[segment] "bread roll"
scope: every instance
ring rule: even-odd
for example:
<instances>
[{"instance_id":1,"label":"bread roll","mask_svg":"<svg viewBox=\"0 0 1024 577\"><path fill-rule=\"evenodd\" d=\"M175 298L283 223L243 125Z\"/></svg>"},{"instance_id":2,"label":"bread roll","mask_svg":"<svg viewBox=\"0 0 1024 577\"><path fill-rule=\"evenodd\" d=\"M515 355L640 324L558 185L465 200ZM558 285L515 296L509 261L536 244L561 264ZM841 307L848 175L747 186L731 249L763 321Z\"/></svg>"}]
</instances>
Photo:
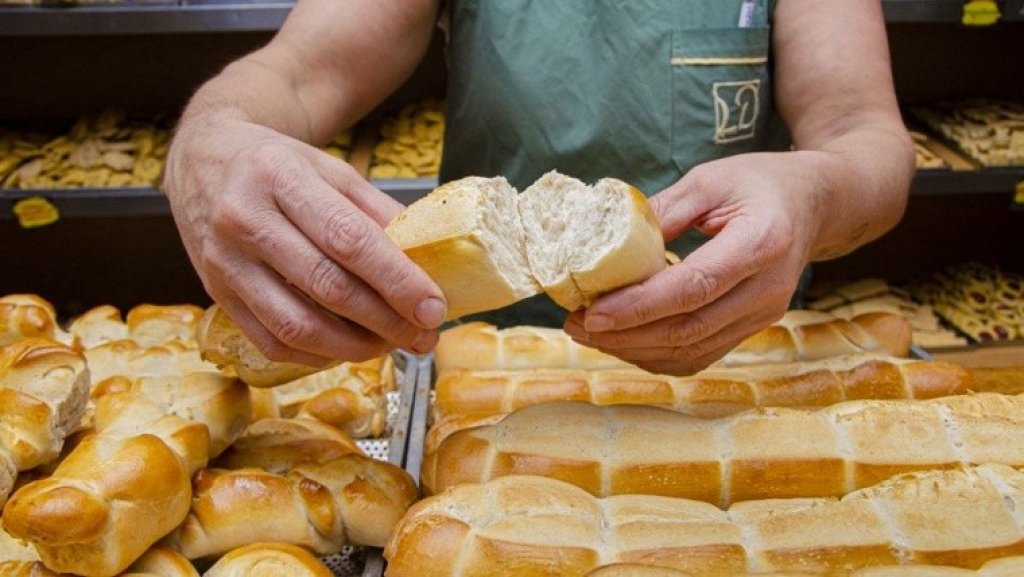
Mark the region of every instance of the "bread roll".
<instances>
[{"instance_id":1,"label":"bread roll","mask_svg":"<svg viewBox=\"0 0 1024 577\"><path fill-rule=\"evenodd\" d=\"M309 552L299 547L280 543L258 543L234 550L225 555L205 573L203 577L333 577L332 572Z\"/></svg>"},{"instance_id":2,"label":"bread roll","mask_svg":"<svg viewBox=\"0 0 1024 577\"><path fill-rule=\"evenodd\" d=\"M24 338L41 338L53 340L57 339L59 330L53 305L35 294L11 294L0 297L0 347Z\"/></svg>"},{"instance_id":3,"label":"bread roll","mask_svg":"<svg viewBox=\"0 0 1024 577\"><path fill-rule=\"evenodd\" d=\"M754 501L733 505L727 512L702 502L663 497L628 495L598 499L569 483L541 477L506 476L481 485L461 485L415 504L397 526L385 549L388 577L452 575L457 569L461 575L584 575L606 563L638 563L666 566L700 576L734 575L738 573L782 571L830 574L877 565L930 564L974 568L994 558L1024 554L1024 527L1020 517L1024 500L1024 474L1002 465L985 465L976 468L908 474L837 499L801 499Z\"/></svg>"},{"instance_id":4,"label":"bread roll","mask_svg":"<svg viewBox=\"0 0 1024 577\"><path fill-rule=\"evenodd\" d=\"M499 371L482 372L450 371L440 375L436 384L435 414L437 418L458 414L490 415L511 412L524 406L560 400L579 400L599 405L620 404L638 404L664 406L683 413L704 417L723 416L754 407L789 406L825 406L846 400L865 399L922 399L964 393L971 387L971 375L963 368L949 363L918 361L866 354L831 358L812 362L723 369L710 369L689 377L657 375L638 370L573 371L569 370Z\"/></svg>"},{"instance_id":5,"label":"bread roll","mask_svg":"<svg viewBox=\"0 0 1024 577\"><path fill-rule=\"evenodd\" d=\"M179 525L187 516L190 500L190 475L238 438L249 421L248 389L241 382L213 373L196 373L183 378L141 379L127 390L105 393L96 400L96 435L87 435L47 478L27 484L13 495L3 511L3 524L13 536L31 542L49 570L93 577L108 577L124 570L152 545Z\"/></svg>"},{"instance_id":6,"label":"bread roll","mask_svg":"<svg viewBox=\"0 0 1024 577\"><path fill-rule=\"evenodd\" d=\"M379 437L384 433L387 423L387 402L386 393L395 389L395 372L393 358L389 355L361 363L344 363L270 389L253 388L254 419L303 416L315 419L341 429L355 438Z\"/></svg>"},{"instance_id":7,"label":"bread roll","mask_svg":"<svg viewBox=\"0 0 1024 577\"><path fill-rule=\"evenodd\" d=\"M442 331L435 352L434 362L438 372L460 369L469 370L582 369L593 370L619 368L636 368L631 364L597 350L579 345L560 329L529 326L512 327L499 330L493 325L482 322L470 322Z\"/></svg>"},{"instance_id":8,"label":"bread roll","mask_svg":"<svg viewBox=\"0 0 1024 577\"><path fill-rule=\"evenodd\" d=\"M198 573L188 560L175 551L161 547L154 547L147 552L125 572L117 577L199 577ZM58 573L48 570L39 560L16 560L4 556L0 549L0 577L62 577Z\"/></svg>"},{"instance_id":9,"label":"bread roll","mask_svg":"<svg viewBox=\"0 0 1024 577\"><path fill-rule=\"evenodd\" d=\"M72 431L84 414L88 399L89 375L84 357L71 348L46 339L26 338L0 347L0 478L0 509L13 488L17 473L45 464L57 458L68 434Z\"/></svg>"},{"instance_id":10,"label":"bread roll","mask_svg":"<svg viewBox=\"0 0 1024 577\"><path fill-rule=\"evenodd\" d=\"M144 347L159 345L172 341L176 341L195 347L197 327L204 310L200 307L193 305L161 305L143 304L130 309L126 316L126 323L131 339Z\"/></svg>"},{"instance_id":11,"label":"bread roll","mask_svg":"<svg viewBox=\"0 0 1024 577\"><path fill-rule=\"evenodd\" d=\"M215 466L228 469L259 468L270 472L283 474L302 464L322 464L347 454L364 454L349 436L334 427L312 419L286 419L272 418L254 422L246 430L216 461Z\"/></svg>"},{"instance_id":12,"label":"bread roll","mask_svg":"<svg viewBox=\"0 0 1024 577\"><path fill-rule=\"evenodd\" d=\"M195 476L192 506L186 520L170 538L170 542L187 557L193 559L218 555L238 547L259 542L283 542L304 547L320 555L336 554L345 544L382 546L395 525L415 498L416 490L412 478L397 466L356 454L349 454L323 464L299 465L283 476L257 469L228 470L206 469Z\"/></svg>"},{"instance_id":13,"label":"bread roll","mask_svg":"<svg viewBox=\"0 0 1024 577\"><path fill-rule=\"evenodd\" d=\"M168 342L161 345L144 347L132 340L120 340L97 345L84 351L94 388L102 386L104 381L113 377L123 377L130 380L146 377L180 377L190 373L216 373L217 369L214 365L202 361L197 350L179 342Z\"/></svg>"},{"instance_id":14,"label":"bread roll","mask_svg":"<svg viewBox=\"0 0 1024 577\"><path fill-rule=\"evenodd\" d=\"M116 307L109 305L102 305L88 310L77 317L68 325L68 331L72 337L74 346L80 350L83 350L111 342L129 339L128 326L124 323L121 313Z\"/></svg>"},{"instance_id":15,"label":"bread roll","mask_svg":"<svg viewBox=\"0 0 1024 577\"><path fill-rule=\"evenodd\" d=\"M449 319L506 306L543 290L557 303L571 311L591 304L599 295L644 280L666 267L663 237L653 211L642 192L620 181L606 178L591 187L569 177L550 171L520 195L502 178L469 177L445 184L408 207L385 231L441 288L447 299Z\"/></svg>"},{"instance_id":16,"label":"bread roll","mask_svg":"<svg viewBox=\"0 0 1024 577\"><path fill-rule=\"evenodd\" d=\"M726 507L737 501L776 498L837 497L878 483L900 473L987 463L1024 466L1024 395L1014 397L985 393L910 403L903 401L848 401L812 412L779 408L750 411L715 420L705 420L654 407L624 405L600 407L586 403L566 402L527 406L496 423L456 432L440 443L439 449L424 458L421 478L425 491L433 494L462 483L476 483L507 475L537 475L565 480L599 497L623 494L640 494L687 498Z\"/></svg>"}]
</instances>

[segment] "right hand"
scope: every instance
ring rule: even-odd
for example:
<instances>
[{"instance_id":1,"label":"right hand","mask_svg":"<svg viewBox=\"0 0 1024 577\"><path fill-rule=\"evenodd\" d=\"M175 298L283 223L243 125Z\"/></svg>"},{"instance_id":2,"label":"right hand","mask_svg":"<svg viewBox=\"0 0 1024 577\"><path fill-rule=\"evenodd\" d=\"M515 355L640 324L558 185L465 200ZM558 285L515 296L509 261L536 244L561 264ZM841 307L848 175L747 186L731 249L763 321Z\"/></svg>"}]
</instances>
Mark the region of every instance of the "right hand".
<instances>
[{"instance_id":1,"label":"right hand","mask_svg":"<svg viewBox=\"0 0 1024 577\"><path fill-rule=\"evenodd\" d=\"M213 120L201 117L182 122L169 153L164 187L185 247L206 289L262 352L273 360L320 366L334 360L365 360L399 347L422 353L434 347L446 309L443 293L385 234L382 227L402 210L402 205L369 184L350 165L304 143L258 125L235 119Z\"/></svg>"}]
</instances>

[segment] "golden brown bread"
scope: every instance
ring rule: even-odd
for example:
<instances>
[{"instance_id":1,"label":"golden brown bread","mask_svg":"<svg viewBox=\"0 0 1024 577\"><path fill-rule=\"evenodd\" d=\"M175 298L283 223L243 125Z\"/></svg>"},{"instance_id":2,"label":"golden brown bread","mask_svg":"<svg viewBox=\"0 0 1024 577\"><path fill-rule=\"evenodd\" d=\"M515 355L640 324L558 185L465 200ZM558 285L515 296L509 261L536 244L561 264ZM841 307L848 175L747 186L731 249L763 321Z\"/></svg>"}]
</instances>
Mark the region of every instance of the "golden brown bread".
<instances>
[{"instance_id":1,"label":"golden brown bread","mask_svg":"<svg viewBox=\"0 0 1024 577\"><path fill-rule=\"evenodd\" d=\"M58 457L66 438L83 416L88 401L89 375L83 355L66 346L42 338L25 338L0 347L0 446L0 509L13 488L17 473L46 464Z\"/></svg>"},{"instance_id":2,"label":"golden brown bread","mask_svg":"<svg viewBox=\"0 0 1024 577\"><path fill-rule=\"evenodd\" d=\"M975 390L982 391L997 392L1005 394L1017 394L1024 393L1024 366L1007 366L1005 367L973 367L968 369L972 375Z\"/></svg>"},{"instance_id":3,"label":"golden brown bread","mask_svg":"<svg viewBox=\"0 0 1024 577\"><path fill-rule=\"evenodd\" d=\"M213 373L195 373L182 378L141 379L129 389L100 395L96 410L96 434L86 436L57 467L49 478L29 483L16 492L3 510L4 527L14 536L32 543L46 566L51 570L95 577L115 575L130 565L148 548L182 522L189 509L191 474L229 445L242 432L249 421L248 389L241 382Z\"/></svg>"},{"instance_id":4,"label":"golden brown bread","mask_svg":"<svg viewBox=\"0 0 1024 577\"><path fill-rule=\"evenodd\" d=\"M199 574L191 563L180 554L170 549L163 547L154 547L148 551L137 561L123 573L117 577L199 577ZM0 549L0 577L60 577L67 574L59 574L49 570L42 563L35 560L16 560L5 557Z\"/></svg>"},{"instance_id":5,"label":"golden brown bread","mask_svg":"<svg viewBox=\"0 0 1024 577\"><path fill-rule=\"evenodd\" d=\"M771 363L786 363L817 360L840 355L866 353L876 353L899 357L907 357L911 341L911 328L909 322L901 315L883 312L866 313L847 320L825 313L798 310L787 312L783 319L747 338L718 362L718 366L738 366Z\"/></svg>"},{"instance_id":6,"label":"golden brown bread","mask_svg":"<svg viewBox=\"0 0 1024 577\"><path fill-rule=\"evenodd\" d=\"M870 567L849 571L839 569L827 573L831 577L1018 577L1024 574L1024 557L1018 556L997 559L987 562L977 570L966 569L947 566L925 565L884 566ZM618 563L603 566L587 574L587 577L692 577L691 573L671 568L633 563ZM788 572L731 573L728 577L811 577L822 573Z\"/></svg>"},{"instance_id":7,"label":"golden brown bread","mask_svg":"<svg viewBox=\"0 0 1024 577\"><path fill-rule=\"evenodd\" d=\"M725 507L737 501L775 498L837 497L878 483L900 473L990 463L1024 467L1024 395L1014 397L985 393L909 403L905 401L851 401L812 411L779 408L754 410L715 420L706 420L655 407L621 405L600 407L588 403L562 402L525 407L494 424L454 432L423 460L421 480L426 492L436 493L461 483L476 483L507 475L537 475L565 480L599 497L624 494L660 495L698 500Z\"/></svg>"},{"instance_id":8,"label":"golden brown bread","mask_svg":"<svg viewBox=\"0 0 1024 577\"><path fill-rule=\"evenodd\" d=\"M991 559L1024 554L1024 473L1004 466L986 465L974 468L909 474L837 499L789 499L738 503L726 511L705 503L664 497L628 495L599 499L566 482L540 477L516 476L498 478L483 485L461 485L415 504L397 526L385 549L389 577L452 575L457 567L461 575L527 575L532 574L583 575L603 565L622 562L661 565L704 577L750 572L788 571L820 574L880 565L934 564L976 569Z\"/></svg>"},{"instance_id":9,"label":"golden brown bread","mask_svg":"<svg viewBox=\"0 0 1024 577\"><path fill-rule=\"evenodd\" d=\"M282 543L258 543L236 549L226 554L205 573L203 577L333 577L333 573L314 556L302 548Z\"/></svg>"},{"instance_id":10,"label":"golden brown bread","mask_svg":"<svg viewBox=\"0 0 1024 577\"><path fill-rule=\"evenodd\" d=\"M322 464L347 454L364 454L351 438L339 429L312 419L289 419L271 418L253 422L246 430L214 463L214 467L228 469L258 468L275 473L285 473L299 465L313 463Z\"/></svg>"},{"instance_id":11,"label":"golden brown bread","mask_svg":"<svg viewBox=\"0 0 1024 577\"><path fill-rule=\"evenodd\" d=\"M560 329L529 326L522 326L500 329L488 323L480 322L470 322L442 331L435 352L435 366L439 372L456 369L479 370L570 369L592 370L618 368L636 368L631 364L597 350L579 345Z\"/></svg>"},{"instance_id":12,"label":"golden brown bread","mask_svg":"<svg viewBox=\"0 0 1024 577\"><path fill-rule=\"evenodd\" d=\"M6 345L23 338L43 338L52 340L57 339L59 330L53 305L35 294L10 294L0 297L0 346Z\"/></svg>"},{"instance_id":13,"label":"golden brown bread","mask_svg":"<svg viewBox=\"0 0 1024 577\"><path fill-rule=\"evenodd\" d=\"M88 310L75 318L68 325L68 331L71 336L73 345L80 351L110 342L129 339L128 327L123 321L121 313L116 307L109 305L101 305Z\"/></svg>"},{"instance_id":14,"label":"golden brown bread","mask_svg":"<svg viewBox=\"0 0 1024 577\"><path fill-rule=\"evenodd\" d=\"M343 363L270 389L253 388L251 392L254 406L253 417L257 419L272 417L309 417L341 429L355 438L379 437L384 433L387 422L387 404L386 393L395 389L395 372L393 358L389 355L361 363Z\"/></svg>"},{"instance_id":15,"label":"golden brown bread","mask_svg":"<svg viewBox=\"0 0 1024 577\"><path fill-rule=\"evenodd\" d=\"M475 414L488 415L511 412L523 406L561 400L579 400L599 405L620 404L639 404L663 406L688 414L704 417L723 416L754 407L791 406L825 406L846 400L867 399L923 399L963 393L972 387L970 374L964 368L948 363L907 360L878 355L865 354L838 357L811 362L722 369L712 368L690 377L657 375L637 370L574 371L570 370L498 371L481 372L451 371L441 374L436 383L435 415L439 418L454 414Z\"/></svg>"},{"instance_id":16,"label":"golden brown bread","mask_svg":"<svg viewBox=\"0 0 1024 577\"><path fill-rule=\"evenodd\" d=\"M203 309L193 305L161 305L143 304L130 309L124 320L118 308L108 305L103 305L90 309L77 317L68 324L68 331L74 347L84 350L116 341L129 340L143 348L163 345L173 341L194 349L196 345L196 332Z\"/></svg>"},{"instance_id":17,"label":"golden brown bread","mask_svg":"<svg viewBox=\"0 0 1024 577\"><path fill-rule=\"evenodd\" d=\"M382 546L396 523L415 498L416 490L412 478L398 467L357 454L348 454L323 464L299 465L283 476L258 469L233 470L204 469L194 477L192 506L186 520L170 538L171 543L186 556L192 559L218 555L238 547L258 542L280 542L301 546L321 555L335 554L346 544Z\"/></svg>"},{"instance_id":18,"label":"golden brown bread","mask_svg":"<svg viewBox=\"0 0 1024 577\"><path fill-rule=\"evenodd\" d=\"M181 377L190 373L217 373L215 365L204 362L196 349L179 342L172 341L159 345L145 347L132 340L121 340L104 343L85 350L84 354L89 368L94 390L103 385L106 380L115 377L122 377L131 380L147 377Z\"/></svg>"}]
</instances>

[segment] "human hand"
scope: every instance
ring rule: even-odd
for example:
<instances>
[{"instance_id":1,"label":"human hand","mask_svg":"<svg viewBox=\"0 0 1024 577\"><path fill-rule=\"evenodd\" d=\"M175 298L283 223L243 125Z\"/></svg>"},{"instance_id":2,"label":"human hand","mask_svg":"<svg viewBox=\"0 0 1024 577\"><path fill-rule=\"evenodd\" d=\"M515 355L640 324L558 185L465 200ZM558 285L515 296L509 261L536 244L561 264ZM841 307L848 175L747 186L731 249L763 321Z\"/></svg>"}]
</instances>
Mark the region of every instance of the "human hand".
<instances>
[{"instance_id":1,"label":"human hand","mask_svg":"<svg viewBox=\"0 0 1024 577\"><path fill-rule=\"evenodd\" d=\"M367 183L351 166L306 144L264 127L235 119L210 120L205 118L181 125L170 150L164 186L186 249L209 295L220 305L269 359L320 366L334 360L366 360L398 346L422 353L434 347L446 307L442 291L385 235L383 228L402 208L400 204Z\"/></svg>"},{"instance_id":2,"label":"human hand","mask_svg":"<svg viewBox=\"0 0 1024 577\"><path fill-rule=\"evenodd\" d=\"M810 260L816 235L826 212L822 208L827 200L818 177L822 166L819 152L752 153L716 160L697 167L673 185L651 199L666 239L671 240L692 226L714 237L705 245L648 280L601 297L591 308L569 314L564 328L577 342L607 352L652 372L671 374L693 374L719 359L748 336L779 319L786 310L805 266Z\"/></svg>"}]
</instances>

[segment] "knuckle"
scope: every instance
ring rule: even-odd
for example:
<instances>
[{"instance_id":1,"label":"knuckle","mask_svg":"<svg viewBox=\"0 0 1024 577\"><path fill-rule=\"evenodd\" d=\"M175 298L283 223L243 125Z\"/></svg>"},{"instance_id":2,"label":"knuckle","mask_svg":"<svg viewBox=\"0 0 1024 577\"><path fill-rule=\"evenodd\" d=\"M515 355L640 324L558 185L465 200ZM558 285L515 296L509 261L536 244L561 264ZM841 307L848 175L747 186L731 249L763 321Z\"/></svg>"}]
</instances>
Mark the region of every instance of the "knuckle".
<instances>
[{"instance_id":1,"label":"knuckle","mask_svg":"<svg viewBox=\"0 0 1024 577\"><path fill-rule=\"evenodd\" d=\"M666 332L666 339L668 344L673 345L684 345L698 340L707 336L709 332L709 326L703 316L696 314L692 314L677 322L668 325Z\"/></svg>"},{"instance_id":2,"label":"knuckle","mask_svg":"<svg viewBox=\"0 0 1024 577\"><path fill-rule=\"evenodd\" d=\"M356 285L342 271L336 264L328 258L321 258L309 273L308 282L309 295L318 302L325 304L341 305L350 303L355 299Z\"/></svg>"},{"instance_id":3,"label":"knuckle","mask_svg":"<svg viewBox=\"0 0 1024 577\"><path fill-rule=\"evenodd\" d=\"M365 258L370 249L368 225L359 216L356 212L344 209L339 209L330 213L324 220L324 225L323 235L329 251L344 262L352 262Z\"/></svg>"},{"instance_id":4,"label":"knuckle","mask_svg":"<svg viewBox=\"0 0 1024 577\"><path fill-rule=\"evenodd\" d=\"M272 316L268 327L275 336L284 344L297 348L301 348L313 340L316 330L313 322L306 318L297 316L293 313L283 312L275 312Z\"/></svg>"},{"instance_id":5,"label":"knuckle","mask_svg":"<svg viewBox=\"0 0 1024 577\"><path fill-rule=\"evenodd\" d=\"M289 147L280 142L261 142L252 147L248 159L252 175L259 183L272 186L285 185L294 181L295 171L294 161Z\"/></svg>"},{"instance_id":6,"label":"knuckle","mask_svg":"<svg viewBox=\"0 0 1024 577\"><path fill-rule=\"evenodd\" d=\"M678 311L685 312L693 310L711 301L717 293L719 283L715 277L702 269L691 267L683 289L675 293L675 306Z\"/></svg>"}]
</instances>

